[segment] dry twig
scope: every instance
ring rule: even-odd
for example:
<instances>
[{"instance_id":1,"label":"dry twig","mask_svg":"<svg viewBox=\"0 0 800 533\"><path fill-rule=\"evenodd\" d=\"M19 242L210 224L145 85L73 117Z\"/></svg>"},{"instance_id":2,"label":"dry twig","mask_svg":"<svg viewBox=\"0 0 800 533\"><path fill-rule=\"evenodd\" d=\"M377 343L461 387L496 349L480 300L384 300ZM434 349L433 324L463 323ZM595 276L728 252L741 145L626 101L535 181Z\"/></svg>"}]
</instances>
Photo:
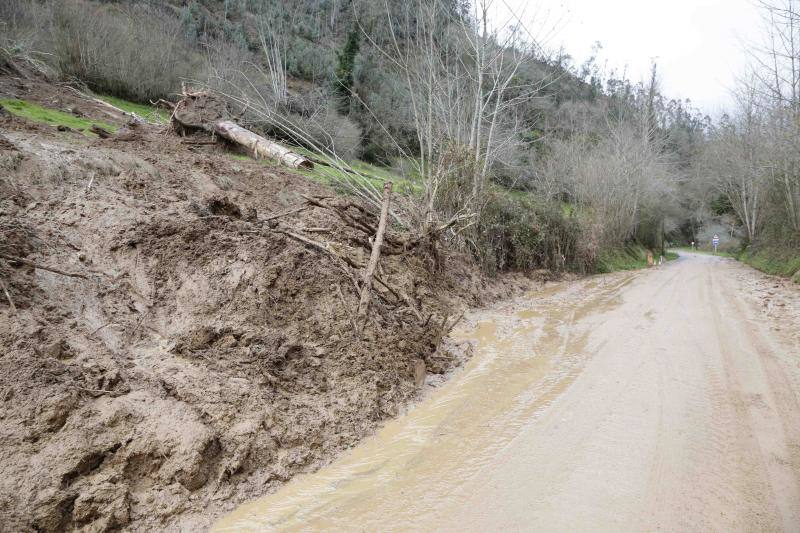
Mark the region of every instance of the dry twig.
<instances>
[{"instance_id":1,"label":"dry twig","mask_svg":"<svg viewBox=\"0 0 800 533\"><path fill-rule=\"evenodd\" d=\"M392 187L392 181L387 181L384 185L384 192L378 228L372 248L371 255L364 274L357 314L357 330L359 333L364 326L366 315L371 297L372 279L380 257L380 250L382 245L387 223Z\"/></svg>"},{"instance_id":2,"label":"dry twig","mask_svg":"<svg viewBox=\"0 0 800 533\"><path fill-rule=\"evenodd\" d=\"M9 304L12 311L15 316L18 316L16 307L11 297L6 285L2 279L0 279L0 287L3 291Z\"/></svg>"},{"instance_id":3,"label":"dry twig","mask_svg":"<svg viewBox=\"0 0 800 533\"><path fill-rule=\"evenodd\" d=\"M300 212L308 209L308 205L303 205L302 207L296 208L280 213L268 216L260 221L265 222L278 219L279 218Z\"/></svg>"},{"instance_id":4,"label":"dry twig","mask_svg":"<svg viewBox=\"0 0 800 533\"><path fill-rule=\"evenodd\" d=\"M73 277L85 279L89 279L86 275L79 273L68 272L52 267L46 266L21 258L0 253L0 258L26 265L39 269L70 277Z\"/></svg>"}]
</instances>

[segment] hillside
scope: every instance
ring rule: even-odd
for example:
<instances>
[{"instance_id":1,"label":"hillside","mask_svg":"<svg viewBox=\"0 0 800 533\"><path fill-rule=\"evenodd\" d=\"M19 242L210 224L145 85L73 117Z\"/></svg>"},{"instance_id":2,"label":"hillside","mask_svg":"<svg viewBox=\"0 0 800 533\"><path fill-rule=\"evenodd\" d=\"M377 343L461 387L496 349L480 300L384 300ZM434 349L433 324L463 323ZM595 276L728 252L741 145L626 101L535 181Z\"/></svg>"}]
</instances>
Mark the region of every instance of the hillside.
<instances>
[{"instance_id":1,"label":"hillside","mask_svg":"<svg viewBox=\"0 0 800 533\"><path fill-rule=\"evenodd\" d=\"M337 262L281 232L293 232L332 244L359 263L368 256L363 232L345 224L333 211L304 205L303 195L348 203L353 201L303 175L240 156L230 147L208 143L207 136L180 138L168 125L128 123L129 117L71 90L37 80L4 76L0 78L0 98L4 103L24 101L36 119L5 113L0 120L3 177L0 183L0 277L7 292L0 307L0 386L4 405L0 428L4 452L0 484L3 530L183 530L200 528L237 503L273 489L298 472L311 471L363 437L459 364L463 355L441 348L442 335L464 307L513 293L526 283L510 279L488 285L464 257L447 252L434 273L423 251L384 255L380 275L393 292L379 286L362 337L351 327L358 295ZM105 140L77 129L93 122L117 132ZM393 228L389 237L399 241L406 234ZM55 124L66 117L72 120L70 128Z\"/></svg>"}]
</instances>

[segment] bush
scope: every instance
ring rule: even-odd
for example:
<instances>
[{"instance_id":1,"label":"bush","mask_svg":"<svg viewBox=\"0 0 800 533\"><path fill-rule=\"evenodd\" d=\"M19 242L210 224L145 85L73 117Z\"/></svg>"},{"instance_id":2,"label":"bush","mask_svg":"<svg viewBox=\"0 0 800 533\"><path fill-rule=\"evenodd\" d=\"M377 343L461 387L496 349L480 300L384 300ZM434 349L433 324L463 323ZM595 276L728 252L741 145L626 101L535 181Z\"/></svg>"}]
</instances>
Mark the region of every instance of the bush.
<instances>
[{"instance_id":1,"label":"bush","mask_svg":"<svg viewBox=\"0 0 800 533\"><path fill-rule=\"evenodd\" d=\"M49 20L50 7L27 0L7 0L0 3L0 69L4 69L18 74L20 68L28 68L48 77L55 74L45 60L48 56L45 45L41 42L45 35L44 28L38 26L38 20Z\"/></svg>"},{"instance_id":2,"label":"bush","mask_svg":"<svg viewBox=\"0 0 800 533\"><path fill-rule=\"evenodd\" d=\"M566 213L559 205L549 202L542 202L527 194L510 194L505 191L491 191L488 196L474 234L473 253L489 273L506 270L528 270L544 268L555 271L572 270L585 271L590 269L580 248L579 236L583 233L579 220L575 217Z\"/></svg>"},{"instance_id":3,"label":"bush","mask_svg":"<svg viewBox=\"0 0 800 533\"><path fill-rule=\"evenodd\" d=\"M185 36L178 19L141 4L127 5L99 5L77 0L60 0L52 5L52 45L49 51L53 56L55 65L64 77L79 79L93 90L137 101L165 98L179 90L182 80L196 76L201 64L199 55L192 48Z\"/></svg>"},{"instance_id":4,"label":"bush","mask_svg":"<svg viewBox=\"0 0 800 533\"><path fill-rule=\"evenodd\" d=\"M303 134L299 139L292 135L288 135L294 143L314 150L320 149L327 154L334 154L338 157L345 160L351 160L358 157L361 141L361 130L353 121L339 114L329 106L320 109L309 115L289 115L288 119L296 130Z\"/></svg>"}]
</instances>

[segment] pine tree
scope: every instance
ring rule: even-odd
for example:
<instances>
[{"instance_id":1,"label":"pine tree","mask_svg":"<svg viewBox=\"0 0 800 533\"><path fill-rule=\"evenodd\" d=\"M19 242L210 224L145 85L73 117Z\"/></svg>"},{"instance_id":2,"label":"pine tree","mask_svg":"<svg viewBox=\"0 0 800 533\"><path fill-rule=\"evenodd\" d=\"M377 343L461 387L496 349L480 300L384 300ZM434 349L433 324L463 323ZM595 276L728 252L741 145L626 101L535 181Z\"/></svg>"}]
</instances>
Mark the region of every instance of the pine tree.
<instances>
[{"instance_id":1,"label":"pine tree","mask_svg":"<svg viewBox=\"0 0 800 533\"><path fill-rule=\"evenodd\" d=\"M338 64L335 70L335 78L333 86L333 91L339 98L339 105L340 109L343 113L347 113L350 107L351 93L354 81L353 73L355 65L355 59L359 51L360 43L360 33L358 28L354 26L349 32L343 49L337 53Z\"/></svg>"}]
</instances>

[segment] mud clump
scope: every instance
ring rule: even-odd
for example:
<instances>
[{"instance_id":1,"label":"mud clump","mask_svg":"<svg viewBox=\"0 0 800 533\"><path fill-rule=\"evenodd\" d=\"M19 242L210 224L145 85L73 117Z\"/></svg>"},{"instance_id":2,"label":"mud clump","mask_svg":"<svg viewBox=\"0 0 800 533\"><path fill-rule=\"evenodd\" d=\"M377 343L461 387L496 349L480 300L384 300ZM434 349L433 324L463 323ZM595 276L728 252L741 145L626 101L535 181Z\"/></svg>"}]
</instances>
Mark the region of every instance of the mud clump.
<instances>
[{"instance_id":1,"label":"mud clump","mask_svg":"<svg viewBox=\"0 0 800 533\"><path fill-rule=\"evenodd\" d=\"M34 252L37 242L37 238L33 228L23 221L19 221L0 211L0 283L0 301L9 306L13 303L15 307L22 308L27 307L33 293L36 289L36 284L34 278L34 270L28 265L13 260L13 258L26 258Z\"/></svg>"},{"instance_id":2,"label":"mud clump","mask_svg":"<svg viewBox=\"0 0 800 533\"><path fill-rule=\"evenodd\" d=\"M198 130L211 130L217 121L231 119L232 113L227 103L222 99L205 92L198 92L194 93L185 93L175 109L173 124L178 132L182 134Z\"/></svg>"},{"instance_id":3,"label":"mud clump","mask_svg":"<svg viewBox=\"0 0 800 533\"><path fill-rule=\"evenodd\" d=\"M290 172L234 158L216 145L188 150L174 134L158 126L142 125L135 139L120 144L15 119L3 134L19 156L0 184L13 195L0 195L0 252L86 276L71 277L0 258L0 278L8 287L16 312L0 294L0 440L4 451L0 469L0 529L11 531L199 530L240 502L275 489L298 472L313 471L413 402L423 384L439 379L458 364L459 358L440 347L444 319L489 294L499 297L521 287L523 282L488 285L463 258L449 257L444 270L432 275L425 258L413 253L388 255L381 259L381 276L394 291L406 294L426 320L420 321L391 291L377 285L363 336L357 337L352 326L359 295L352 282L331 258L262 222L268 215L293 211L308 195L333 196L333 191ZM365 235L325 209L310 208L280 217L280 229L325 228L325 234L308 234L332 242L362 264L368 255ZM25 97L79 106L88 117L108 119L106 111L45 85L30 84Z\"/></svg>"}]
</instances>

